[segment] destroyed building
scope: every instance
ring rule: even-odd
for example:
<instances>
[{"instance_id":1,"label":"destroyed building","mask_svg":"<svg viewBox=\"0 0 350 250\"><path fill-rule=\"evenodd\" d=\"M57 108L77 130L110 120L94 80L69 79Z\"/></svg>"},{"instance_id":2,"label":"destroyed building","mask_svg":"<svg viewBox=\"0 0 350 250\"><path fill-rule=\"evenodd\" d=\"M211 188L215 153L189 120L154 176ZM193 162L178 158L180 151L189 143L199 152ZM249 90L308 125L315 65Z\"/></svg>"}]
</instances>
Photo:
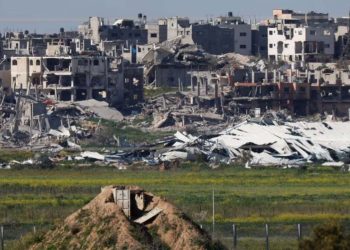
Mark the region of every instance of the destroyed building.
<instances>
[{"instance_id":1,"label":"destroyed building","mask_svg":"<svg viewBox=\"0 0 350 250\"><path fill-rule=\"evenodd\" d=\"M111 58L103 56L46 56L44 57L11 57L11 83L12 89L26 89L31 92L38 91L48 97L56 100L67 101L84 100L93 98L99 100L105 100L111 98L113 102L123 103L124 86L122 58ZM114 96L108 96L110 92L114 92Z\"/></svg>"},{"instance_id":2,"label":"destroyed building","mask_svg":"<svg viewBox=\"0 0 350 250\"><path fill-rule=\"evenodd\" d=\"M7 32L4 36L2 41L4 48L3 52L7 57L16 56L45 56L49 45L58 45L58 44L68 46L72 41L72 40L78 36L77 32L65 32L62 27L59 34L42 34L30 33L29 31L21 32Z\"/></svg>"},{"instance_id":3,"label":"destroyed building","mask_svg":"<svg viewBox=\"0 0 350 250\"><path fill-rule=\"evenodd\" d=\"M263 112L270 110L277 110L286 109L298 116L306 116L318 113L326 113L340 116L347 117L350 108L349 101L349 86L350 82L349 67L340 69L334 64L309 63L306 69L302 69L274 70L270 71L266 69L264 73L253 69L236 69L232 70L231 83L231 89L227 90L225 94L225 101L229 102L236 114L242 114L249 113L257 108ZM215 88L209 88L209 93L214 93Z\"/></svg>"},{"instance_id":4,"label":"destroyed building","mask_svg":"<svg viewBox=\"0 0 350 250\"><path fill-rule=\"evenodd\" d=\"M148 36L147 43L150 44L156 44L161 43L167 40L168 39L167 20L165 19L159 19L157 23L152 23L148 22L145 26L148 32Z\"/></svg>"},{"instance_id":5,"label":"destroyed building","mask_svg":"<svg viewBox=\"0 0 350 250\"><path fill-rule=\"evenodd\" d=\"M141 16L138 22L128 19L119 19L115 21L112 25L106 23L104 18L98 17L90 17L88 21L79 26L78 30L80 35L87 39L91 39L93 43L97 45L102 41L122 41L124 46L128 47L132 45L141 44L147 44L147 30L145 29L146 17Z\"/></svg>"},{"instance_id":6,"label":"destroyed building","mask_svg":"<svg viewBox=\"0 0 350 250\"><path fill-rule=\"evenodd\" d=\"M194 136L190 134L178 132L174 135L176 139L165 153L161 152L159 156L162 161L187 160L192 161L200 156L213 164L223 163L227 164L241 160L245 161L247 169L253 166L276 166L288 168L293 167L299 167L311 162L318 163L322 163L326 166L338 165L341 166L345 163L349 162L349 149L348 122L280 122L276 113L273 118L263 117L259 119L252 119L225 129L219 133L208 136Z\"/></svg>"},{"instance_id":7,"label":"destroyed building","mask_svg":"<svg viewBox=\"0 0 350 250\"><path fill-rule=\"evenodd\" d=\"M251 26L243 22L241 18L233 17L231 11L227 17L218 17L215 22L206 22L190 23L189 19L176 17L167 19L168 33L168 41L179 37L183 37L184 43L200 45L206 52L214 54L222 54L232 52L239 53L245 55L251 55L252 40L251 33Z\"/></svg>"},{"instance_id":8,"label":"destroyed building","mask_svg":"<svg viewBox=\"0 0 350 250\"><path fill-rule=\"evenodd\" d=\"M202 49L200 49L195 45L181 45L182 41L181 37L168 42L167 42L149 50L142 60L142 61L145 66L145 84L153 84L156 86L177 86L181 85L184 87L189 86L191 79L188 72L195 70L208 70L210 63L211 56L207 55Z\"/></svg>"}]
</instances>

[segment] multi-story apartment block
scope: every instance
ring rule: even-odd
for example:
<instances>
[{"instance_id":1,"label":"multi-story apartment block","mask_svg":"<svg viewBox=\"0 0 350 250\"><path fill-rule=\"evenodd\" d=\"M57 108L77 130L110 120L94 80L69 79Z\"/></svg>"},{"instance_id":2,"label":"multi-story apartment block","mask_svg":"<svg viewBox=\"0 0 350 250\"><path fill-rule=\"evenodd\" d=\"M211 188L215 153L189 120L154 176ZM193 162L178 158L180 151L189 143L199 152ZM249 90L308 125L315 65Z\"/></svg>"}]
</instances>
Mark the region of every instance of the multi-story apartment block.
<instances>
[{"instance_id":1,"label":"multi-story apartment block","mask_svg":"<svg viewBox=\"0 0 350 250\"><path fill-rule=\"evenodd\" d=\"M321 27L303 26L305 27L291 28L284 27L282 30L275 27L268 28L268 56L271 61L283 61L298 62L321 61L326 61L332 59L335 51L334 44L335 44L334 31L333 27L325 28Z\"/></svg>"},{"instance_id":2,"label":"multi-story apartment block","mask_svg":"<svg viewBox=\"0 0 350 250\"><path fill-rule=\"evenodd\" d=\"M112 92L115 88L117 96L112 96L119 102L123 102L123 93L124 85L122 59L110 58L103 56L50 56L38 57L24 56L22 57L12 57L11 62L11 83L12 89L17 89L21 88L30 91L39 91L43 93L47 96L58 100L69 101L91 99L109 99L108 93Z\"/></svg>"}]
</instances>

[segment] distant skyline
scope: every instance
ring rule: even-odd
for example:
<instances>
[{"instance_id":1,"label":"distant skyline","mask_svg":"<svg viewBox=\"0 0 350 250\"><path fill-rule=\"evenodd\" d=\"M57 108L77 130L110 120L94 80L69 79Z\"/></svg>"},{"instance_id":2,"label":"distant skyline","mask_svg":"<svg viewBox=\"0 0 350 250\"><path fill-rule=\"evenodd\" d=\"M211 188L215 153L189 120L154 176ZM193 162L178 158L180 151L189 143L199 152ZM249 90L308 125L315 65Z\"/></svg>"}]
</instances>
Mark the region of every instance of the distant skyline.
<instances>
[{"instance_id":1,"label":"distant skyline","mask_svg":"<svg viewBox=\"0 0 350 250\"><path fill-rule=\"evenodd\" d=\"M350 8L350 0L344 0L255 0L218 0L214 1L202 0L178 0L174 1L162 0L61 0L57 1L47 0L0 0L0 32L27 30L39 32L58 32L59 28L63 27L67 30L76 30L78 25L87 20L89 16L100 16L112 21L117 18L136 18L138 13L142 13L147 16L149 20L154 20L161 17L182 16L191 18L195 20L205 20L209 18L227 14L227 12L232 11L234 15L240 16L247 20L261 20L272 16L272 9L279 8L288 9L292 9L296 11L309 11L313 10L319 12L329 13L331 17L347 16Z\"/></svg>"}]
</instances>

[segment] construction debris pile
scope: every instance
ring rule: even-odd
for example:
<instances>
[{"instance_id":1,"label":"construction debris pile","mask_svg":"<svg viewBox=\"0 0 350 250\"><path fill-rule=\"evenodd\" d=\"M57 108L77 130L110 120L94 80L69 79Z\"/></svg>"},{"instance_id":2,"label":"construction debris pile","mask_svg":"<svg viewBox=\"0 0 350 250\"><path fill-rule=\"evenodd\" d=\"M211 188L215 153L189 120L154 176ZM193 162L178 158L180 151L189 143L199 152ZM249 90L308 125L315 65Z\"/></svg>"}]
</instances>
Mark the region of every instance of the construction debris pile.
<instances>
[{"instance_id":1,"label":"construction debris pile","mask_svg":"<svg viewBox=\"0 0 350 250\"><path fill-rule=\"evenodd\" d=\"M4 96L0 105L0 144L2 148L20 148L43 152L43 151L58 152L64 148L68 148L74 150L82 150L78 143L81 139L90 138L93 132L90 128L81 126L82 122L89 118L102 118L117 121L123 120L122 114L118 111L109 107L107 103L94 100L89 100L78 102L55 102L49 99L39 96L28 95L20 91L11 96Z\"/></svg>"},{"instance_id":2,"label":"construction debris pile","mask_svg":"<svg viewBox=\"0 0 350 250\"><path fill-rule=\"evenodd\" d=\"M200 250L209 249L226 249L222 244L213 242L209 235L177 208L163 199L145 191L138 187L113 186L103 187L100 194L88 204L81 209L66 218L63 224L55 229L46 233L41 242L34 245L29 249L41 249L51 245L57 248L80 249L173 249L196 249Z\"/></svg>"},{"instance_id":3,"label":"construction debris pile","mask_svg":"<svg viewBox=\"0 0 350 250\"><path fill-rule=\"evenodd\" d=\"M209 106L206 107L204 103L200 108L198 105L193 105L193 100L191 100L191 97L180 92L175 93L171 93L163 94L159 96L149 99L145 104L143 110L145 114L153 114L153 123L151 128L156 129L167 128L172 127L179 128L184 127L190 125L199 129L205 125L209 125L213 126L217 125L221 127L225 126L226 122L223 116L216 112L216 109Z\"/></svg>"},{"instance_id":4,"label":"construction debris pile","mask_svg":"<svg viewBox=\"0 0 350 250\"><path fill-rule=\"evenodd\" d=\"M172 161L177 159L188 160L196 160L200 156L204 157L210 162L230 164L239 161L246 160L246 167L257 166L300 166L309 163L322 163L325 165L337 165L341 166L350 162L350 122L287 122L280 124L270 120L261 120L260 122L252 121L248 121L226 129L219 134L208 136L194 136L187 134L178 132L175 134L176 140L168 151L163 153L159 156L162 161Z\"/></svg>"}]
</instances>

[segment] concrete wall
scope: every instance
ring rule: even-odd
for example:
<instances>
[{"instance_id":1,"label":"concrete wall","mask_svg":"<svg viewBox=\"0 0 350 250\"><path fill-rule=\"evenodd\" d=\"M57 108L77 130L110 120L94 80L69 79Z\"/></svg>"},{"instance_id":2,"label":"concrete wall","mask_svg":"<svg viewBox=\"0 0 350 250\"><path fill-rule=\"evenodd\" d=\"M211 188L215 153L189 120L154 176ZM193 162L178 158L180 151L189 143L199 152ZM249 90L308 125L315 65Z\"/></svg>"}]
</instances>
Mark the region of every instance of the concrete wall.
<instances>
[{"instance_id":1,"label":"concrete wall","mask_svg":"<svg viewBox=\"0 0 350 250\"><path fill-rule=\"evenodd\" d=\"M0 88L10 88L11 86L11 70L4 70L0 68Z\"/></svg>"},{"instance_id":2,"label":"concrete wall","mask_svg":"<svg viewBox=\"0 0 350 250\"><path fill-rule=\"evenodd\" d=\"M147 39L147 43L150 44L157 44L163 42L167 40L167 25L156 23L154 24L146 24L146 28L148 32Z\"/></svg>"},{"instance_id":3,"label":"concrete wall","mask_svg":"<svg viewBox=\"0 0 350 250\"><path fill-rule=\"evenodd\" d=\"M197 44L203 47L206 52L214 54L222 54L226 53L233 52L235 48L234 46L235 34L235 30L227 28L222 28L218 26L213 26L209 24L201 24L195 25L194 23L191 27L192 29L191 34L192 32L192 39L193 43Z\"/></svg>"},{"instance_id":4,"label":"concrete wall","mask_svg":"<svg viewBox=\"0 0 350 250\"><path fill-rule=\"evenodd\" d=\"M167 39L170 40L177 38L179 36L190 36L191 29L190 28L190 22L188 18L184 18L174 17L172 18L168 18L167 21Z\"/></svg>"},{"instance_id":5,"label":"concrete wall","mask_svg":"<svg viewBox=\"0 0 350 250\"><path fill-rule=\"evenodd\" d=\"M252 53L252 38L251 25L245 24L237 24L239 25L234 25L234 45L234 52L237 53L244 55L251 55Z\"/></svg>"},{"instance_id":6,"label":"concrete wall","mask_svg":"<svg viewBox=\"0 0 350 250\"><path fill-rule=\"evenodd\" d=\"M191 81L191 77L189 73L190 70L184 67L176 67L172 66L160 65L161 66L157 66L155 72L156 86L168 86L177 87L179 79L183 84L184 88L186 86L190 86Z\"/></svg>"},{"instance_id":7,"label":"concrete wall","mask_svg":"<svg viewBox=\"0 0 350 250\"><path fill-rule=\"evenodd\" d=\"M261 26L254 27L254 29L252 29L252 54L259 57L263 58L267 58L268 56L268 31L267 33L268 26L261 25Z\"/></svg>"},{"instance_id":8,"label":"concrete wall","mask_svg":"<svg viewBox=\"0 0 350 250\"><path fill-rule=\"evenodd\" d=\"M132 63L142 64L142 60L147 53L152 49L154 45L152 44L148 44L150 45L137 45L136 48L136 61L134 62L132 62L132 46L128 49L124 49L122 55L123 58L128 61Z\"/></svg>"},{"instance_id":9,"label":"concrete wall","mask_svg":"<svg viewBox=\"0 0 350 250\"><path fill-rule=\"evenodd\" d=\"M17 90L18 89L22 86L24 89L28 87L29 79L29 58L27 57L12 57L11 60L11 86L13 89L16 85Z\"/></svg>"}]
</instances>

